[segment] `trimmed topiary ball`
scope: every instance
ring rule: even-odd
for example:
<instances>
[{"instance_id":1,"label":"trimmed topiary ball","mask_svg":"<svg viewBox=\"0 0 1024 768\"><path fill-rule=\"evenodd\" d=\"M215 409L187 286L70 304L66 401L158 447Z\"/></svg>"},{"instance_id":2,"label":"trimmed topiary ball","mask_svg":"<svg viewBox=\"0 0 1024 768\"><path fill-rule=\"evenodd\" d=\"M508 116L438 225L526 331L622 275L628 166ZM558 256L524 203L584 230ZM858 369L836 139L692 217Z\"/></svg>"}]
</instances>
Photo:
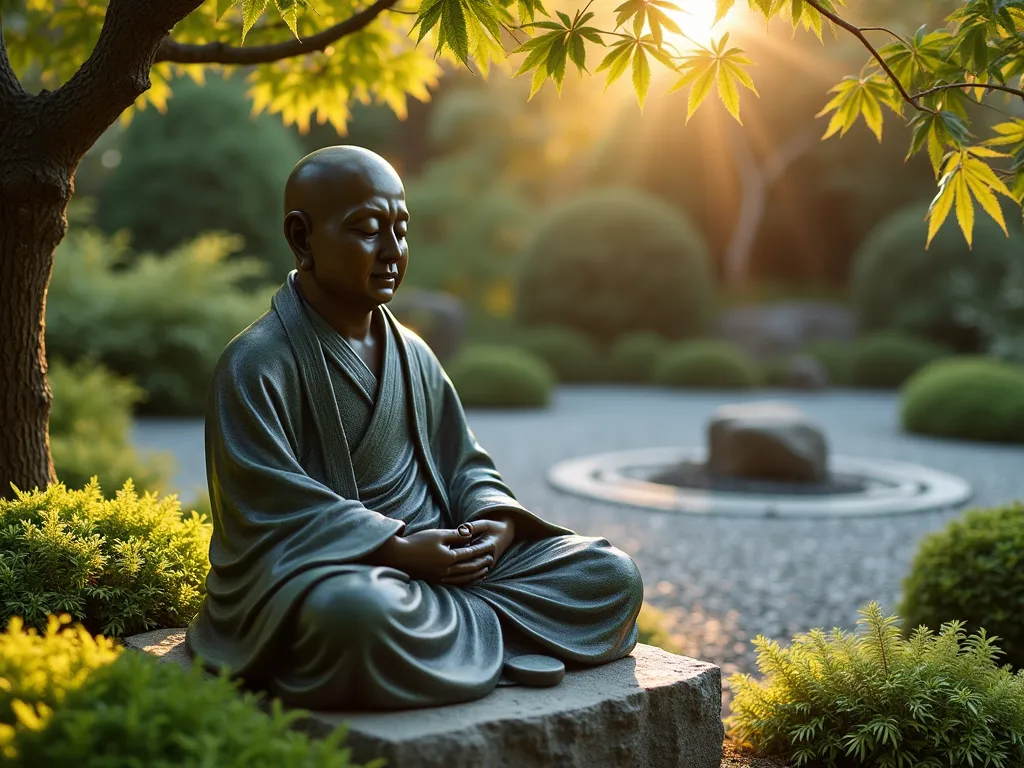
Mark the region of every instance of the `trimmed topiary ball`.
<instances>
[{"instance_id":1,"label":"trimmed topiary ball","mask_svg":"<svg viewBox=\"0 0 1024 768\"><path fill-rule=\"evenodd\" d=\"M526 330L522 335L518 345L529 353L543 361L552 371L559 381L568 383L592 381L598 377L601 360L597 345L586 335L565 327L551 326Z\"/></svg>"},{"instance_id":2,"label":"trimmed topiary ball","mask_svg":"<svg viewBox=\"0 0 1024 768\"><path fill-rule=\"evenodd\" d=\"M149 109L139 113L125 131L120 149L123 159L111 173L98 199L97 223L107 232L125 229L131 232L135 249L163 253L203 233L220 231L242 236L245 254L265 260L271 281L279 284L294 266L294 258L282 234L282 190L292 167L305 153L297 137L275 115L252 116L252 106L243 83L211 76L202 87L187 79L177 81L165 115Z\"/></svg>"},{"instance_id":3,"label":"trimmed topiary ball","mask_svg":"<svg viewBox=\"0 0 1024 768\"><path fill-rule=\"evenodd\" d=\"M942 227L927 250L927 205L914 205L896 213L872 230L858 250L853 261L850 286L852 303L861 329L866 332L892 329L938 341L961 351L977 351L981 341L975 332L957 321L955 284L958 272L967 272L976 277L979 295L996 297L1009 260L1008 255L1024 252L1024 230L1011 222L1009 240L990 217L979 217L975 227L973 248L969 247L958 227L951 225Z\"/></svg>"},{"instance_id":4,"label":"trimmed topiary ball","mask_svg":"<svg viewBox=\"0 0 1024 768\"><path fill-rule=\"evenodd\" d=\"M633 383L650 381L659 357L670 344L662 335L648 331L643 331L620 336L614 342L608 352L608 363L610 376L615 381Z\"/></svg>"},{"instance_id":5,"label":"trimmed topiary ball","mask_svg":"<svg viewBox=\"0 0 1024 768\"><path fill-rule=\"evenodd\" d=\"M757 387L762 383L762 373L757 363L740 347L728 342L709 340L678 343L666 350L656 364L653 376L654 382L664 386L694 388L741 389Z\"/></svg>"},{"instance_id":6,"label":"trimmed topiary ball","mask_svg":"<svg viewBox=\"0 0 1024 768\"><path fill-rule=\"evenodd\" d=\"M635 190L612 188L584 194L554 209L540 224L525 248L518 290L517 320L524 326L558 325L573 328L604 344L626 333L649 330L671 338L693 337L709 329L712 320L714 290L708 248L701 235L678 210L657 198Z\"/></svg>"},{"instance_id":7,"label":"trimmed topiary ball","mask_svg":"<svg viewBox=\"0 0 1024 768\"><path fill-rule=\"evenodd\" d=\"M850 360L850 382L854 387L877 389L896 389L915 373L931 363L950 354L952 350L942 345L896 332L881 332L858 339L852 346Z\"/></svg>"},{"instance_id":8,"label":"trimmed topiary ball","mask_svg":"<svg viewBox=\"0 0 1024 768\"><path fill-rule=\"evenodd\" d=\"M920 544L904 584L901 611L905 616L907 630L923 625L937 629L944 621L964 621L970 631L985 630L988 636L1001 638L996 642L1006 654L999 663L1009 663L1018 668L1024 667L1024 540L1024 504L1019 502L1000 508L970 510L943 529L926 536Z\"/></svg>"},{"instance_id":9,"label":"trimmed topiary ball","mask_svg":"<svg viewBox=\"0 0 1024 768\"><path fill-rule=\"evenodd\" d=\"M481 345L466 348L447 370L465 408L537 408L547 406L557 378L547 365L537 357L519 348Z\"/></svg>"},{"instance_id":10,"label":"trimmed topiary ball","mask_svg":"<svg viewBox=\"0 0 1024 768\"><path fill-rule=\"evenodd\" d=\"M183 520L176 496L161 499L149 494L139 498L130 482L112 499L105 499L97 482L78 490L68 490L58 483L43 491L19 492L13 500L0 499L0 625L15 617L21 617L29 627L46 627L48 615L67 613L91 632L114 636L127 636L156 628L185 626L199 609L204 594L211 527L195 515Z\"/></svg>"},{"instance_id":11,"label":"trimmed topiary ball","mask_svg":"<svg viewBox=\"0 0 1024 768\"><path fill-rule=\"evenodd\" d=\"M948 438L983 441L1024 443L1024 367L989 358L967 357L954 357L931 364L914 375L902 389L901 418L903 427L910 432Z\"/></svg>"},{"instance_id":12,"label":"trimmed topiary ball","mask_svg":"<svg viewBox=\"0 0 1024 768\"><path fill-rule=\"evenodd\" d=\"M264 714L256 695L241 691L225 678L207 679L199 667L187 670L139 652L119 649L108 637L93 637L81 627L67 627L52 616L44 634L26 632L15 618L0 638L0 728L0 761L9 766L75 766L79 768L111 768L193 766L217 766L223 768L354 768L343 745L346 732L340 728L324 740L314 741L290 727L301 712L283 713L276 708Z\"/></svg>"}]
</instances>

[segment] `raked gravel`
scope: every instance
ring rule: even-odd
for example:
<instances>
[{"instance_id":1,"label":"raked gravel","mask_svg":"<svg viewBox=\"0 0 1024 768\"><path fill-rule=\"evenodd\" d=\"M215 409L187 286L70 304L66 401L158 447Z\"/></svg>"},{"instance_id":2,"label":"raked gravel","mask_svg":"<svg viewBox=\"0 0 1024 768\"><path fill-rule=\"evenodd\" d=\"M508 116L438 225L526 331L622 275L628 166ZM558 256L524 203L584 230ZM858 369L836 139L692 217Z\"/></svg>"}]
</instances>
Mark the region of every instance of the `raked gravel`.
<instances>
[{"instance_id":1,"label":"raked gravel","mask_svg":"<svg viewBox=\"0 0 1024 768\"><path fill-rule=\"evenodd\" d=\"M886 610L896 607L902 582L919 539L958 515L956 510L900 516L823 520L709 518L628 508L567 495L548 486L547 469L560 460L601 452L648 447L702 445L706 421L720 404L758 399L782 400L800 408L824 427L833 452L918 463L959 475L971 483L975 492L971 505L996 505L1024 497L1024 448L929 439L902 434L898 425L898 397L891 393L830 392L819 394L761 392L749 395L723 392L675 392L655 389L616 387L567 387L559 390L551 409L527 412L469 411L470 424L521 501L536 513L585 535L604 536L635 558L643 574L649 602L669 612L673 632L687 654L722 666L724 677L736 671L757 672L751 639L760 634L782 641L814 627L855 627L858 607L877 599ZM140 420L135 432L138 445L173 451L182 467L175 485L186 500L204 483L202 421Z\"/></svg>"}]
</instances>

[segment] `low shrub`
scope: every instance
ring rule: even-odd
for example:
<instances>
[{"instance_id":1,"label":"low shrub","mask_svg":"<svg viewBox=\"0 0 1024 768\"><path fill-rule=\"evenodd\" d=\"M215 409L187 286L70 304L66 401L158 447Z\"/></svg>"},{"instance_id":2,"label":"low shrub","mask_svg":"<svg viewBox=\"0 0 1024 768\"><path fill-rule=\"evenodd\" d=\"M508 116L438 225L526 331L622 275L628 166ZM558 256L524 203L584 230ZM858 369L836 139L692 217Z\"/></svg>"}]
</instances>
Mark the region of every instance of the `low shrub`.
<instances>
[{"instance_id":1,"label":"low shrub","mask_svg":"<svg viewBox=\"0 0 1024 768\"><path fill-rule=\"evenodd\" d=\"M617 338L608 351L608 375L613 381L630 383L647 382L651 380L658 359L669 343L664 337L656 333L648 331L629 334Z\"/></svg>"},{"instance_id":2,"label":"low shrub","mask_svg":"<svg viewBox=\"0 0 1024 768\"><path fill-rule=\"evenodd\" d=\"M518 346L545 362L554 373L560 382L572 383L592 381L599 376L600 356L596 344L586 335L566 327L548 326L524 331L519 341Z\"/></svg>"},{"instance_id":3,"label":"low shrub","mask_svg":"<svg viewBox=\"0 0 1024 768\"><path fill-rule=\"evenodd\" d=\"M954 357L926 366L907 381L902 389L901 420L905 430L920 434L970 440L1024 443L1024 367L987 358Z\"/></svg>"},{"instance_id":4,"label":"low shrub","mask_svg":"<svg viewBox=\"0 0 1024 768\"><path fill-rule=\"evenodd\" d=\"M792 766L941 768L985 765L994 768L1014 768L1024 764L1024 677L994 663L1000 651L985 634L968 635L959 622L945 623L937 635L923 626L904 639L895 616L885 617L876 602L862 610L857 633L816 630L796 637L788 648L759 635L755 642L763 682L741 673L729 680L735 694L727 724L733 736L763 753L786 756Z\"/></svg>"},{"instance_id":5,"label":"low shrub","mask_svg":"<svg viewBox=\"0 0 1024 768\"><path fill-rule=\"evenodd\" d=\"M679 209L656 196L626 186L591 190L554 207L541 219L523 248L517 292L516 319L526 327L554 325L570 327L606 345L622 334L647 330L675 339L696 337L712 328L716 301L710 250L700 230Z\"/></svg>"},{"instance_id":6,"label":"low shrub","mask_svg":"<svg viewBox=\"0 0 1024 768\"><path fill-rule=\"evenodd\" d=\"M258 261L240 258L228 260L228 255L238 248L238 239L215 235L204 236L164 256L147 254L132 256L123 237L107 237L89 229L72 230L58 247L46 304L46 344L49 355L72 362L85 358L96 361L119 375L131 377L147 394L140 410L162 414L204 414L209 377L226 343L268 309L273 288L251 290L243 286L264 273Z\"/></svg>"},{"instance_id":7,"label":"low shrub","mask_svg":"<svg viewBox=\"0 0 1024 768\"><path fill-rule=\"evenodd\" d=\"M966 278L971 283L971 292L982 304L996 304L1009 266L1024 249L1024 230L1015 222L1008 222L1008 237L991 217L979 217L974 229L973 247L968 245L957 226L942 227L927 247L927 203L919 203L897 211L869 232L860 245L851 264L850 284L850 302L859 326L867 332L894 330L943 343L963 352L976 352L984 347L984 341L973 323L959 316L958 307L963 301L959 285Z\"/></svg>"},{"instance_id":8,"label":"low shrub","mask_svg":"<svg viewBox=\"0 0 1024 768\"><path fill-rule=\"evenodd\" d=\"M761 384L761 371L756 362L741 348L728 342L710 340L677 343L663 352L655 367L653 376L655 383L665 386L676 387L736 389L752 388Z\"/></svg>"},{"instance_id":9,"label":"low shrub","mask_svg":"<svg viewBox=\"0 0 1024 768\"><path fill-rule=\"evenodd\" d=\"M264 714L255 695L241 692L225 678L205 679L199 667L188 671L137 652L120 650L106 637L93 637L81 627L67 627L51 616L44 634L26 632L15 618L0 639L0 725L0 754L10 766L77 766L81 768L159 768L213 766L247 768L346 768L352 765L348 750L341 747L346 733L341 728L321 742L289 729L301 712L283 713L278 706Z\"/></svg>"},{"instance_id":10,"label":"low shrub","mask_svg":"<svg viewBox=\"0 0 1024 768\"><path fill-rule=\"evenodd\" d=\"M853 343L850 360L850 383L855 387L877 389L897 389L912 375L925 366L952 353L950 349L936 343L897 332L882 332L862 337Z\"/></svg>"},{"instance_id":11,"label":"low shrub","mask_svg":"<svg viewBox=\"0 0 1024 768\"><path fill-rule=\"evenodd\" d=\"M49 426L51 451L58 479L69 487L85 486L93 476L97 477L101 486L120 488L129 480L150 491L158 491L172 474L174 462L170 454L138 453L131 441L132 409L146 394L130 380L115 375L100 366L84 360L70 366L58 361L50 362L48 376L53 396Z\"/></svg>"},{"instance_id":12,"label":"low shrub","mask_svg":"<svg viewBox=\"0 0 1024 768\"><path fill-rule=\"evenodd\" d=\"M827 373L832 386L840 387L849 386L851 382L851 370L853 345L849 342L830 340L821 340L808 343L800 351L814 358L820 363Z\"/></svg>"},{"instance_id":13,"label":"low shrub","mask_svg":"<svg viewBox=\"0 0 1024 768\"><path fill-rule=\"evenodd\" d=\"M543 361L519 348L481 345L466 348L447 370L465 408L539 408L547 405L556 382L555 376Z\"/></svg>"},{"instance_id":14,"label":"low shrub","mask_svg":"<svg viewBox=\"0 0 1024 768\"><path fill-rule=\"evenodd\" d=\"M0 499L0 623L18 615L31 627L44 627L50 614L66 612L92 632L113 636L127 636L160 627L180 627L188 623L200 607L208 565L208 550L211 528L197 514L182 520L179 503L174 495L161 499L150 493L139 498L130 482L112 499L105 499L97 482L92 482L82 490L70 490L58 483L43 491L19 492L13 500Z\"/></svg>"},{"instance_id":15,"label":"low shrub","mask_svg":"<svg viewBox=\"0 0 1024 768\"><path fill-rule=\"evenodd\" d=\"M761 379L766 386L773 387L787 387L789 380L789 359L785 356L780 356L771 358L761 363Z\"/></svg>"},{"instance_id":16,"label":"low shrub","mask_svg":"<svg viewBox=\"0 0 1024 768\"><path fill-rule=\"evenodd\" d=\"M673 653L682 653L681 645L671 634L668 618L663 611L645 602L642 606L637 621L639 643L658 647Z\"/></svg>"},{"instance_id":17,"label":"low shrub","mask_svg":"<svg viewBox=\"0 0 1024 768\"><path fill-rule=\"evenodd\" d=\"M908 626L925 625L934 628L949 620L961 620L970 631L985 630L998 638L1008 663L1024 669L1024 569L1021 562L1024 549L1024 504L1018 502L1004 507L970 510L943 529L926 536L920 544L908 575L904 581L901 610L907 619Z\"/></svg>"}]
</instances>

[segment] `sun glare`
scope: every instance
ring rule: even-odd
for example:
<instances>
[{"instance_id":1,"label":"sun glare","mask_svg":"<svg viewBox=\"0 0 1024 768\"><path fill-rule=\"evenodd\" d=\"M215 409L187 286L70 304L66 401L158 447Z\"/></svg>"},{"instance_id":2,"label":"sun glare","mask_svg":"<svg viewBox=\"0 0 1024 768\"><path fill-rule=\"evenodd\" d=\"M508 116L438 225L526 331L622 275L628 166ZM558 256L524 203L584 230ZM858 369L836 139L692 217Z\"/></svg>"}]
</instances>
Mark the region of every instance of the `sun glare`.
<instances>
[{"instance_id":1,"label":"sun glare","mask_svg":"<svg viewBox=\"0 0 1024 768\"><path fill-rule=\"evenodd\" d=\"M725 18L715 24L716 4L713 0L678 0L677 4L683 9L679 12L671 12L671 16L681 29L685 37L671 33L667 35L672 43L681 49L692 49L696 44L707 45L714 39L718 38L727 30L732 14L727 14Z\"/></svg>"}]
</instances>

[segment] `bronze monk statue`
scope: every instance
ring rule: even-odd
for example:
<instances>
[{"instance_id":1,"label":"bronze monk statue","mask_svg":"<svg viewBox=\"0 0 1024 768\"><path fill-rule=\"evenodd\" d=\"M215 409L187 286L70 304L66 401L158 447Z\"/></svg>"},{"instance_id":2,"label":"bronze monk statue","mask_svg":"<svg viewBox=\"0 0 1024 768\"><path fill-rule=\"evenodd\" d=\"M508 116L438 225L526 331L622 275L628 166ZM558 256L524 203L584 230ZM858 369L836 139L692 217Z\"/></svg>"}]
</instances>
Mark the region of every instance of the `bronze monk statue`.
<instances>
[{"instance_id":1,"label":"bronze monk statue","mask_svg":"<svg viewBox=\"0 0 1024 768\"><path fill-rule=\"evenodd\" d=\"M455 389L430 349L385 308L403 281L409 258L406 234L409 219L401 178L382 157L356 146L319 149L299 162L286 183L284 232L298 265L272 299L272 308L226 346L212 377L206 423L206 459L213 518L207 597L187 633L187 647L211 669L226 668L250 687L267 690L288 705L314 709L393 709L458 703L483 697L502 681L503 664L514 656L540 654L573 665L599 665L628 655L635 645L643 588L635 562L602 538L585 538L533 515L517 501L470 430Z\"/></svg>"}]
</instances>

